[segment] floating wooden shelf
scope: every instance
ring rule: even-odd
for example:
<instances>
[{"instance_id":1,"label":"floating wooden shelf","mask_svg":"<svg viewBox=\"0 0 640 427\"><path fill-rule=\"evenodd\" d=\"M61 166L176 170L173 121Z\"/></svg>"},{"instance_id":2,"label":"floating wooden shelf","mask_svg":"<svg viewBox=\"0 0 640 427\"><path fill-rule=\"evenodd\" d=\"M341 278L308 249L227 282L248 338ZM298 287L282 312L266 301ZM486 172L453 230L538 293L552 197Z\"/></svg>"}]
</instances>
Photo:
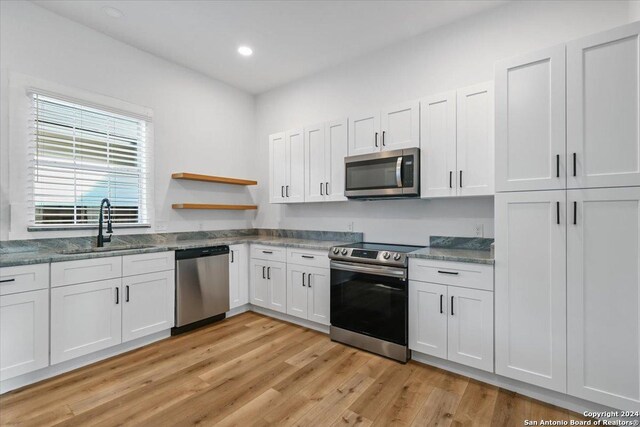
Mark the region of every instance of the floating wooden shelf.
<instances>
[{"instance_id":1,"label":"floating wooden shelf","mask_svg":"<svg viewBox=\"0 0 640 427\"><path fill-rule=\"evenodd\" d=\"M184 203L179 203L175 204L171 204L173 209L194 209L217 210L256 210L258 205L239 205L217 204L206 204Z\"/></svg>"},{"instance_id":2,"label":"floating wooden shelf","mask_svg":"<svg viewBox=\"0 0 640 427\"><path fill-rule=\"evenodd\" d=\"M199 181L210 182L222 183L236 185L243 185L247 186L252 185L257 185L257 181L253 180L240 179L234 178L214 176L198 174L190 173L186 173L173 173L172 176L173 179L178 179Z\"/></svg>"}]
</instances>

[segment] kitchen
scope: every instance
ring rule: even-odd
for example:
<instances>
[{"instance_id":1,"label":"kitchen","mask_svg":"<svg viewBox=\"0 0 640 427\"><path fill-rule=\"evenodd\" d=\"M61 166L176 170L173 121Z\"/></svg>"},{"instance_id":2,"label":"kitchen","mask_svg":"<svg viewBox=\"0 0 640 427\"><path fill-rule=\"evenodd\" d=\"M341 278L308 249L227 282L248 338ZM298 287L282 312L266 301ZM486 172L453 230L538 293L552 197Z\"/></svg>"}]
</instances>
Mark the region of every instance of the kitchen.
<instances>
[{"instance_id":1,"label":"kitchen","mask_svg":"<svg viewBox=\"0 0 640 427\"><path fill-rule=\"evenodd\" d=\"M269 424L331 425L359 423L521 425L527 420L583 420L610 409L631 411L617 420L635 420L640 409L639 166L638 107L639 1L407 2L319 2L226 2L4 1L0 3L1 160L0 249L0 424L38 425L73 424ZM106 241L97 241L100 216ZM112 208L97 209L105 196ZM195 316L179 321L180 310Z\"/></svg>"}]
</instances>

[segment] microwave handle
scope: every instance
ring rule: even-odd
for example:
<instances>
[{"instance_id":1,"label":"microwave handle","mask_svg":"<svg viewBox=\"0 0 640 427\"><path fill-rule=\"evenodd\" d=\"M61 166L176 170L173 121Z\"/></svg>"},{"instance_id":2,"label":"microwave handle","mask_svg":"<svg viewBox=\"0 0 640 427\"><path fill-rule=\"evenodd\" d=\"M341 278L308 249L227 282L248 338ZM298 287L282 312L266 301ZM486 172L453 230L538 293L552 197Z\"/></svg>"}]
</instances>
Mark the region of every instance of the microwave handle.
<instances>
[{"instance_id":1,"label":"microwave handle","mask_svg":"<svg viewBox=\"0 0 640 427\"><path fill-rule=\"evenodd\" d=\"M396 181L398 189L403 187L402 178L402 168L403 158L404 157L400 156L397 158L396 167Z\"/></svg>"}]
</instances>

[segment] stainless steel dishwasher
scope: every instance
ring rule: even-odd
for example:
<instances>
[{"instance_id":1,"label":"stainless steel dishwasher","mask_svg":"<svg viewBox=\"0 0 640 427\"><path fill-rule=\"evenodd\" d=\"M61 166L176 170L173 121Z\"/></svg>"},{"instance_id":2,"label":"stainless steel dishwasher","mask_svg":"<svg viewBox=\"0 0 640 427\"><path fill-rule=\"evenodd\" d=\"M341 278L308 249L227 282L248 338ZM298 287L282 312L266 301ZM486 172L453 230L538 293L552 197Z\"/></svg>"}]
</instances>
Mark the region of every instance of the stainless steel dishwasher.
<instances>
[{"instance_id":1,"label":"stainless steel dishwasher","mask_svg":"<svg viewBox=\"0 0 640 427\"><path fill-rule=\"evenodd\" d=\"M229 246L217 246L175 251L176 265L176 296L175 327L171 330L173 335L225 318L225 314L229 309Z\"/></svg>"}]
</instances>

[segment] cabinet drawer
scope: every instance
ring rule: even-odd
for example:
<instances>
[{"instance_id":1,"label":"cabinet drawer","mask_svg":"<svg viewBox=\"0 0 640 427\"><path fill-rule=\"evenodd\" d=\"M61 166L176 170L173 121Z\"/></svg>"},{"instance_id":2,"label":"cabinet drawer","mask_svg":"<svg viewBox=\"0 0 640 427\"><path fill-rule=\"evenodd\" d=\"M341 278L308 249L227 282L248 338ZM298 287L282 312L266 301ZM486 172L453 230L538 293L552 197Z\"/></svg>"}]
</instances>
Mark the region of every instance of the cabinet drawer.
<instances>
[{"instance_id":1,"label":"cabinet drawer","mask_svg":"<svg viewBox=\"0 0 640 427\"><path fill-rule=\"evenodd\" d=\"M0 295L7 295L22 292L48 288L49 286L49 263L41 264L7 267L0 268Z\"/></svg>"},{"instance_id":2,"label":"cabinet drawer","mask_svg":"<svg viewBox=\"0 0 640 427\"><path fill-rule=\"evenodd\" d=\"M323 268L329 268L330 259L329 260L327 251L303 249L291 248L287 248L287 262L293 264Z\"/></svg>"},{"instance_id":3,"label":"cabinet drawer","mask_svg":"<svg viewBox=\"0 0 640 427\"><path fill-rule=\"evenodd\" d=\"M129 276L148 273L171 270L175 269L175 251L169 251L165 252L148 253L123 256L122 259L122 272L123 276Z\"/></svg>"},{"instance_id":4,"label":"cabinet drawer","mask_svg":"<svg viewBox=\"0 0 640 427\"><path fill-rule=\"evenodd\" d=\"M272 260L270 261L286 262L286 248L282 247L278 247L259 245L251 245L251 258L255 259Z\"/></svg>"},{"instance_id":5,"label":"cabinet drawer","mask_svg":"<svg viewBox=\"0 0 640 427\"><path fill-rule=\"evenodd\" d=\"M117 278L121 277L122 273L122 256L112 257L60 262L51 264L51 286L55 287L88 282Z\"/></svg>"},{"instance_id":6,"label":"cabinet drawer","mask_svg":"<svg viewBox=\"0 0 640 427\"><path fill-rule=\"evenodd\" d=\"M409 259L409 275L410 279L424 282L435 283L485 290L493 291L493 265L442 261L418 259Z\"/></svg>"}]
</instances>

